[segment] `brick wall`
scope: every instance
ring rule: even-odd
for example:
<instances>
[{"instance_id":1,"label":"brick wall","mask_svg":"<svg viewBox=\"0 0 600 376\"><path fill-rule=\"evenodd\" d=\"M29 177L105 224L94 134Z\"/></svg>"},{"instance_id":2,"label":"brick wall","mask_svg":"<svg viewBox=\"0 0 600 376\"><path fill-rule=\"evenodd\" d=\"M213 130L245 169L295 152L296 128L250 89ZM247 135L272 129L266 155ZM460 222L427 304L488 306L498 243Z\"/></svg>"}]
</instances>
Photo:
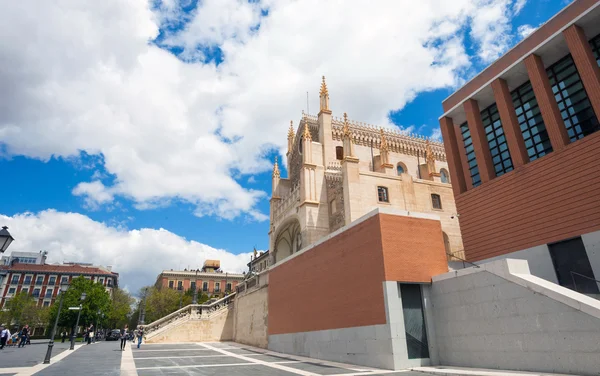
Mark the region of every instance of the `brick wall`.
<instances>
[{"instance_id":1,"label":"brick wall","mask_svg":"<svg viewBox=\"0 0 600 376\"><path fill-rule=\"evenodd\" d=\"M268 301L269 322L268 335L385 324L386 320L383 292L383 282L387 280L410 282L431 282L431 276L447 271L440 221L393 215L376 214L285 262L272 268L269 274Z\"/></svg>"},{"instance_id":2,"label":"brick wall","mask_svg":"<svg viewBox=\"0 0 600 376\"><path fill-rule=\"evenodd\" d=\"M489 183L468 191L457 197L456 203L460 217L460 222L467 259L474 261L480 260L600 230L600 200L598 200L597 188L600 184L600 175L596 170L596 158L600 153L600 131L566 146L562 151L555 151L502 176Z\"/></svg>"}]
</instances>

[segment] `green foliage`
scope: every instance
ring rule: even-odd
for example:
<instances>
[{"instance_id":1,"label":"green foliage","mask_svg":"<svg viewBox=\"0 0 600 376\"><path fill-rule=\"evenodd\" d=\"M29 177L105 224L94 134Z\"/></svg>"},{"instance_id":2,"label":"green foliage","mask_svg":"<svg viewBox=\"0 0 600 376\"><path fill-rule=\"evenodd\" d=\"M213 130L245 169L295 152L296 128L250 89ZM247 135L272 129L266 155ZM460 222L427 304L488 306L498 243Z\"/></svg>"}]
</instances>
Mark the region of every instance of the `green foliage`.
<instances>
[{"instance_id":1,"label":"green foliage","mask_svg":"<svg viewBox=\"0 0 600 376\"><path fill-rule=\"evenodd\" d=\"M109 312L103 323L104 325L108 325L111 329L120 328L127 323L128 323L132 309L131 308L135 301L128 292L119 288L114 288L113 293L111 307Z\"/></svg>"},{"instance_id":2,"label":"green foliage","mask_svg":"<svg viewBox=\"0 0 600 376\"><path fill-rule=\"evenodd\" d=\"M111 299L109 294L102 285L91 281L81 276L76 278L72 279L69 289L64 293L63 304L59 319L59 326L72 328L75 325L78 313L78 310L68 310L69 307L76 307L82 305L81 315L79 323L83 326L96 323L103 313L105 317L109 317L111 306ZM50 322L53 323L57 313L59 304L54 304L50 310ZM83 292L86 292L86 298L82 302L80 299Z\"/></svg>"},{"instance_id":3,"label":"green foliage","mask_svg":"<svg viewBox=\"0 0 600 376\"><path fill-rule=\"evenodd\" d=\"M35 299L27 293L19 292L10 299L6 301L2 315L2 322L11 325L11 323L21 326L27 324L31 312L37 308L36 305Z\"/></svg>"},{"instance_id":4,"label":"green foliage","mask_svg":"<svg viewBox=\"0 0 600 376\"><path fill-rule=\"evenodd\" d=\"M146 295L145 312L145 323L148 324L173 312L192 303L194 291L191 289L184 291L169 289L166 288L160 289L151 286L141 289L140 296L142 296L142 302ZM206 295L199 291L198 294L198 305L205 302L210 298ZM139 315L139 306L133 315ZM137 320L132 320L131 324L137 324Z\"/></svg>"}]
</instances>

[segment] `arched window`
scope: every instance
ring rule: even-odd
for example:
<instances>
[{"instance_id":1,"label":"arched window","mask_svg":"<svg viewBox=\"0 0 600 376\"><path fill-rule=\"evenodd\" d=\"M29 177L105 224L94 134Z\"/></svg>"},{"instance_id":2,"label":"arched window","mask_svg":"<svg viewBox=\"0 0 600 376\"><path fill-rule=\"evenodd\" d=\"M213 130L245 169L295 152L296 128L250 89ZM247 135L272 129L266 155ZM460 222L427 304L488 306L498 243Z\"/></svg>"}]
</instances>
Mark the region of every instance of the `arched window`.
<instances>
[{"instance_id":1,"label":"arched window","mask_svg":"<svg viewBox=\"0 0 600 376\"><path fill-rule=\"evenodd\" d=\"M433 209L442 209L441 197L437 194L431 194L432 205Z\"/></svg>"},{"instance_id":2,"label":"arched window","mask_svg":"<svg viewBox=\"0 0 600 376\"><path fill-rule=\"evenodd\" d=\"M404 173L407 173L407 169L405 165L400 162L397 165L396 170L397 168L397 175L400 175Z\"/></svg>"},{"instance_id":3,"label":"arched window","mask_svg":"<svg viewBox=\"0 0 600 376\"><path fill-rule=\"evenodd\" d=\"M449 183L449 175L447 170L445 169L441 169L440 172L441 182L444 183Z\"/></svg>"},{"instance_id":4,"label":"arched window","mask_svg":"<svg viewBox=\"0 0 600 376\"><path fill-rule=\"evenodd\" d=\"M343 147L341 146L336 146L336 159L339 160L343 160Z\"/></svg>"}]
</instances>

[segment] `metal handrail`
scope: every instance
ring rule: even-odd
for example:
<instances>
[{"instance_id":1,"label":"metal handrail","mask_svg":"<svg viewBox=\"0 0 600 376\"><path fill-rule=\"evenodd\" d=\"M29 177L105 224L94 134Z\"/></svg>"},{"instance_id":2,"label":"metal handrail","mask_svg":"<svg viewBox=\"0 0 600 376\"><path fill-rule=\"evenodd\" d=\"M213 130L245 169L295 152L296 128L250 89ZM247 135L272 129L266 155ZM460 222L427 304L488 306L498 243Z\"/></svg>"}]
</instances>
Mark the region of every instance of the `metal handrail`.
<instances>
[{"instance_id":1,"label":"metal handrail","mask_svg":"<svg viewBox=\"0 0 600 376\"><path fill-rule=\"evenodd\" d=\"M577 285L575 281L575 275L585 278L589 280L594 281L600 286L600 281L585 275L572 271L570 271L570 272L574 286L575 291L578 292Z\"/></svg>"},{"instance_id":2,"label":"metal handrail","mask_svg":"<svg viewBox=\"0 0 600 376\"><path fill-rule=\"evenodd\" d=\"M447 255L457 259L463 262L463 268L465 268L465 262L477 268L480 268L480 266L478 265L461 258L451 253L447 253Z\"/></svg>"}]
</instances>

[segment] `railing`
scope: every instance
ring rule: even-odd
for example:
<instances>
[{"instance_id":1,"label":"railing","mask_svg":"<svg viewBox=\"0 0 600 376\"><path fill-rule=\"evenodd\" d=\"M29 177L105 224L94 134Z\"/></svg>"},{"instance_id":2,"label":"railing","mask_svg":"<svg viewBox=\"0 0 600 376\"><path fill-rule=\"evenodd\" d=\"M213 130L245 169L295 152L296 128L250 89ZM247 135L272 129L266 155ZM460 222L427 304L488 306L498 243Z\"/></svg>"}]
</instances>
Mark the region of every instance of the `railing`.
<instances>
[{"instance_id":1,"label":"railing","mask_svg":"<svg viewBox=\"0 0 600 376\"><path fill-rule=\"evenodd\" d=\"M600 281L585 275L572 271L570 271L571 276L572 278L574 289L575 291L579 292L575 279L575 276L578 276L586 279L592 281L596 282L597 285L600 286Z\"/></svg>"},{"instance_id":2,"label":"railing","mask_svg":"<svg viewBox=\"0 0 600 376\"><path fill-rule=\"evenodd\" d=\"M455 254L448 253L446 254L452 258L459 259L457 260L462 261L463 267L464 268L466 268L465 263L469 264L477 268L480 268L480 266L474 263L468 261L459 257L454 255Z\"/></svg>"},{"instance_id":3,"label":"railing","mask_svg":"<svg viewBox=\"0 0 600 376\"><path fill-rule=\"evenodd\" d=\"M147 337L172 323L185 319L207 319L214 313L227 308L234 300L236 293L233 293L210 304L191 304L149 324L143 325L144 331L144 335Z\"/></svg>"}]
</instances>

